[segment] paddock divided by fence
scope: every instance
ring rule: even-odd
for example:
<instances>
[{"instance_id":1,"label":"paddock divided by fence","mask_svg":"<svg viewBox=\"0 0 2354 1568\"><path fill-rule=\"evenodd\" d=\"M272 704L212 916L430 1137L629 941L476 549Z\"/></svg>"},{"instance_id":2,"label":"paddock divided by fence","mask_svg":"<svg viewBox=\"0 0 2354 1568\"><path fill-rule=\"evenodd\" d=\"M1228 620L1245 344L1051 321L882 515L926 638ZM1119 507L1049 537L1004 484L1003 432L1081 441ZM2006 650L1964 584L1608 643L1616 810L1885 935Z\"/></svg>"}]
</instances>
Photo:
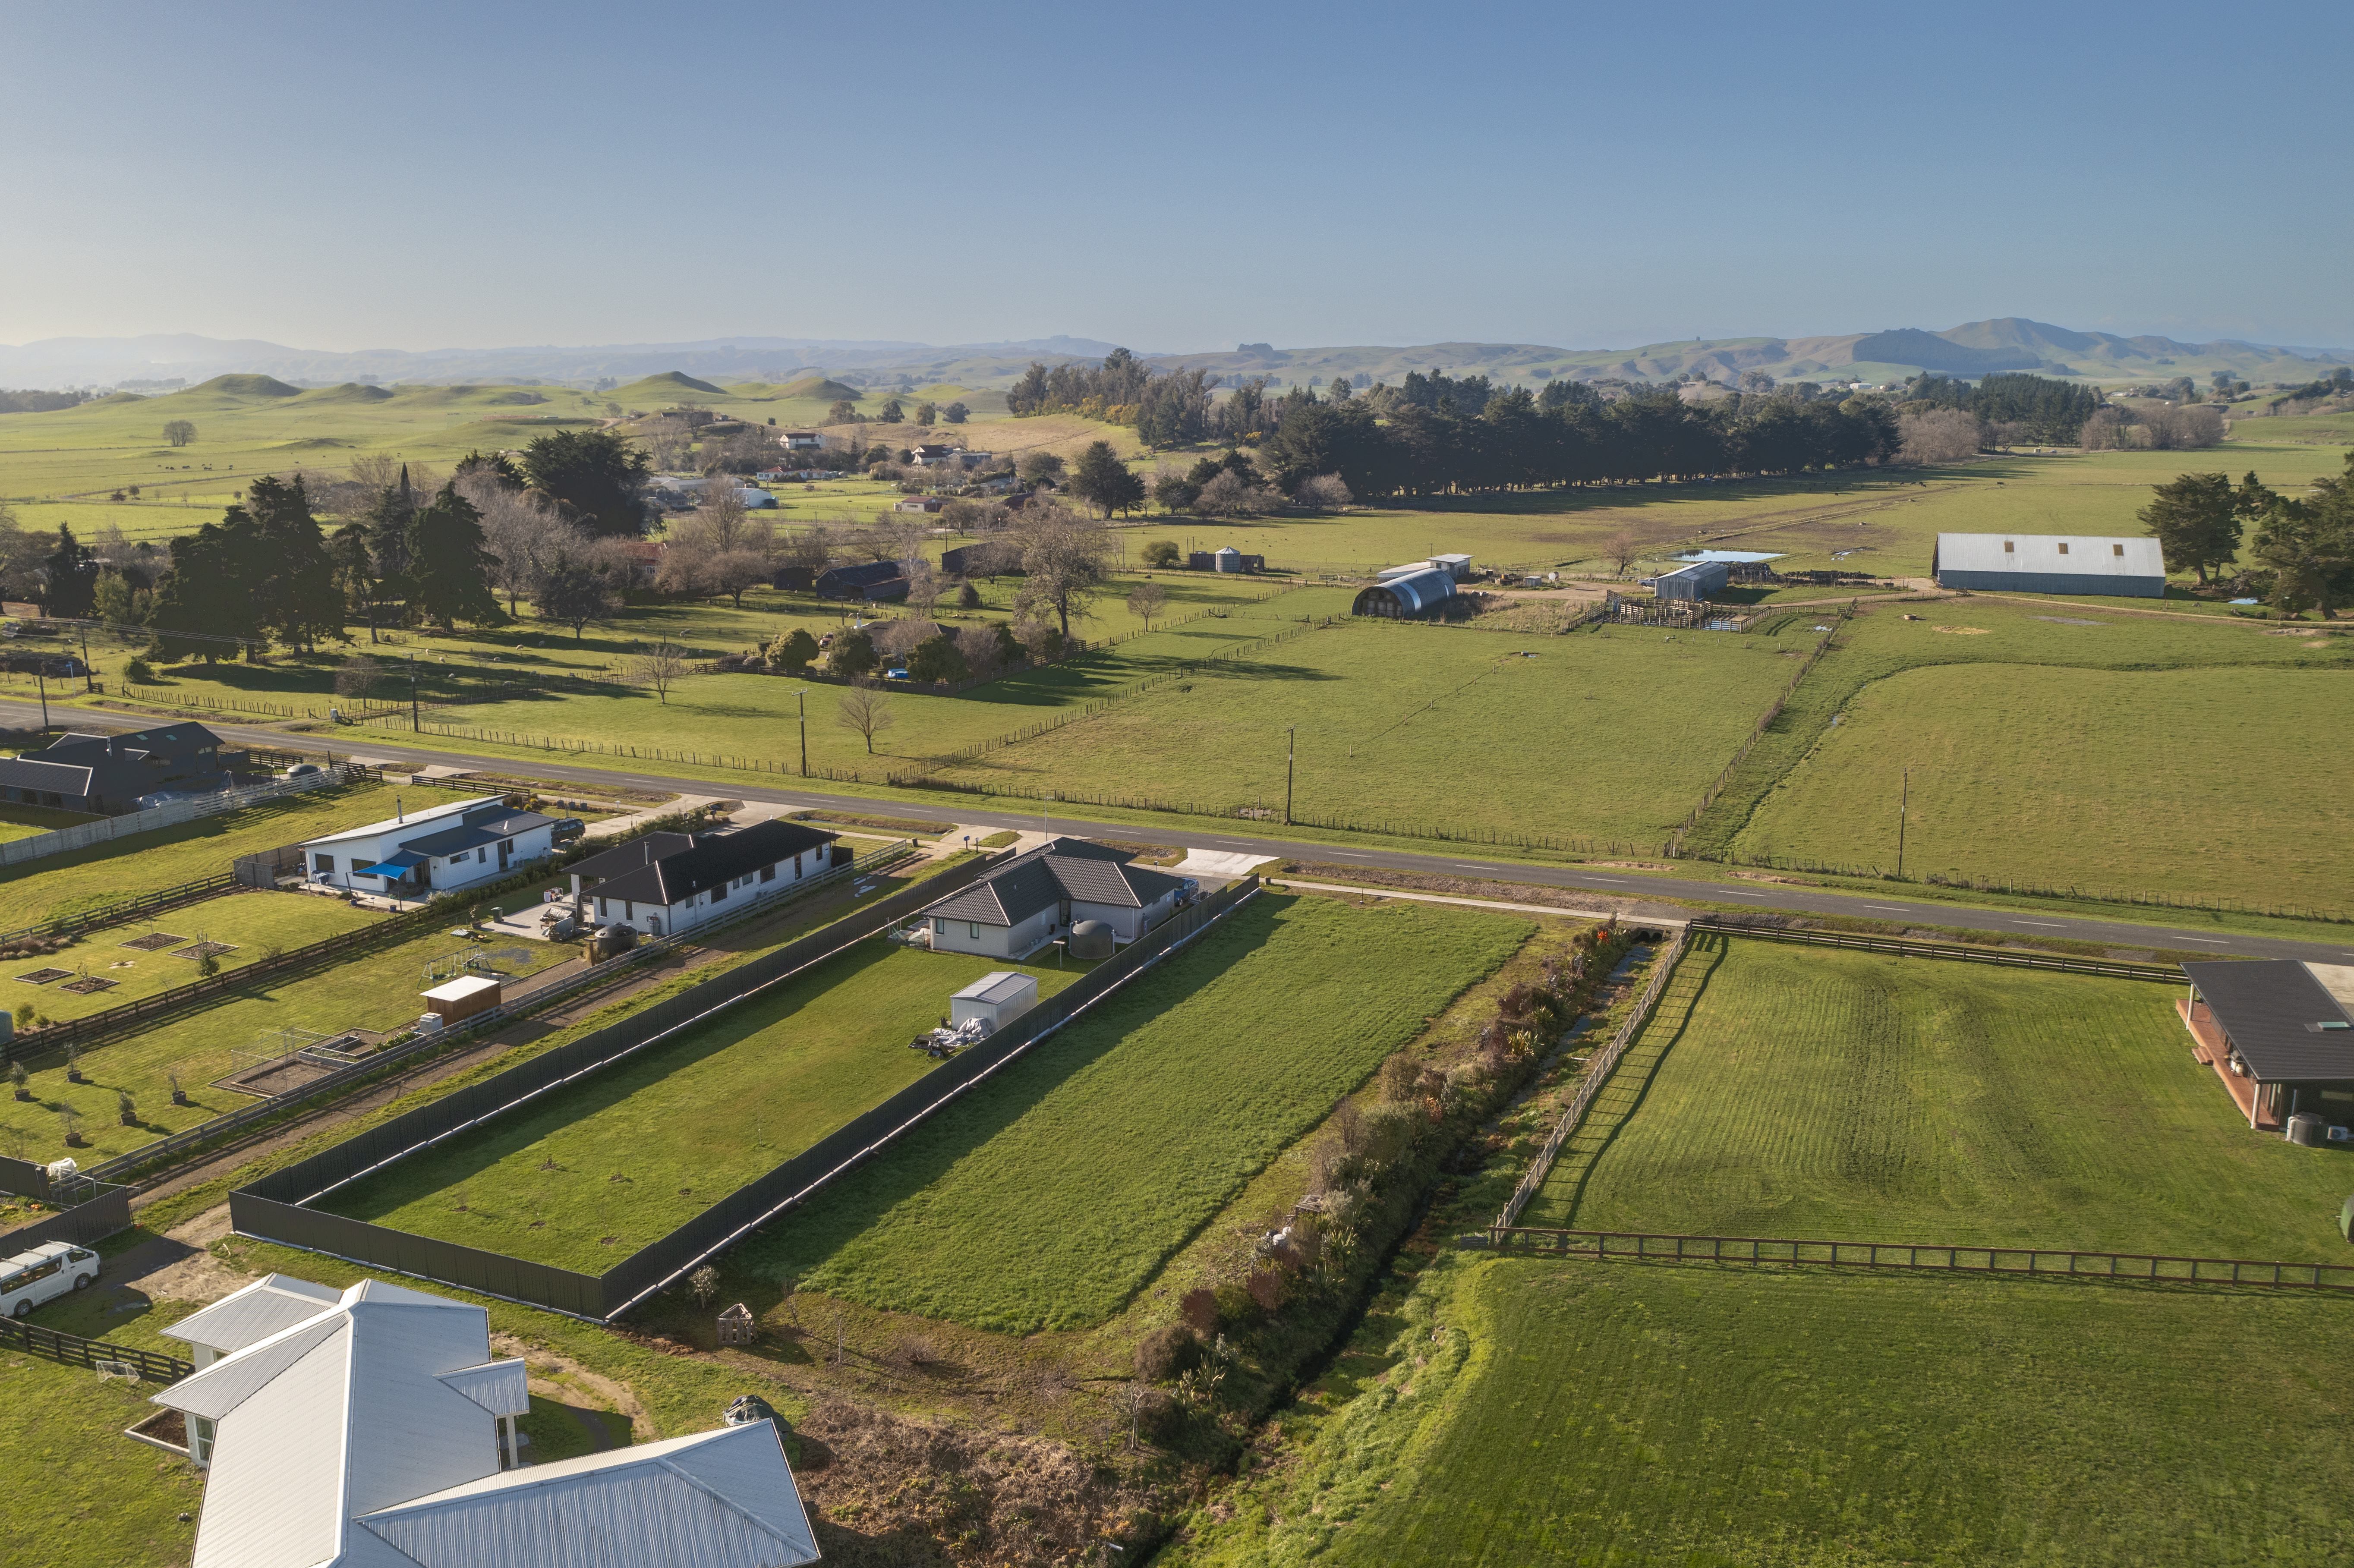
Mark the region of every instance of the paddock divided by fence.
<instances>
[{"instance_id":1,"label":"paddock divided by fence","mask_svg":"<svg viewBox=\"0 0 2354 1568\"><path fill-rule=\"evenodd\" d=\"M116 817L105 817L0 844L0 866L15 865L123 837L240 810L279 797L380 777L375 768L342 763L318 773L165 804Z\"/></svg>"},{"instance_id":2,"label":"paddock divided by fence","mask_svg":"<svg viewBox=\"0 0 2354 1568\"><path fill-rule=\"evenodd\" d=\"M2184 979L2178 967L2077 957L2036 951L1986 948L1902 938L1882 938L1842 932L1745 924L1720 916L1695 914L1690 924L1694 930L1767 940L1929 959L1946 959L2179 984Z\"/></svg>"},{"instance_id":3,"label":"paddock divided by fence","mask_svg":"<svg viewBox=\"0 0 2354 1568\"><path fill-rule=\"evenodd\" d=\"M2354 1291L2354 1264L2240 1260L2049 1248L1748 1237L1536 1228L1500 1223L1473 1234L1498 1250L1534 1250L1550 1255L1615 1261L1703 1262L1749 1266L1796 1265L2019 1275L2137 1282L2170 1282Z\"/></svg>"},{"instance_id":4,"label":"paddock divided by fence","mask_svg":"<svg viewBox=\"0 0 2354 1568\"><path fill-rule=\"evenodd\" d=\"M1690 944L1691 927L1678 932L1671 945L1654 960L1653 972L1642 996L1604 1051L1588 1064L1588 1070L1573 1098L1495 1222L1496 1228L1512 1227L1528 1202L1541 1190L1556 1157L1628 1048L1649 1021L1670 978Z\"/></svg>"}]
</instances>

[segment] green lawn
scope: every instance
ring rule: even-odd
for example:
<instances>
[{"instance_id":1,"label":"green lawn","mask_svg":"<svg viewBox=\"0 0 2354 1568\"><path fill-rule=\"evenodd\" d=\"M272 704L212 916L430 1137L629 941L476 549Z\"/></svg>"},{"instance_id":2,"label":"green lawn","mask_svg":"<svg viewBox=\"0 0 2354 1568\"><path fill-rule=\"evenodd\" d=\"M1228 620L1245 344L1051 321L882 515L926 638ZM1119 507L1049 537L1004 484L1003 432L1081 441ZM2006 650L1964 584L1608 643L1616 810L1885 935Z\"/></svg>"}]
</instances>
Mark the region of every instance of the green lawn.
<instances>
[{"instance_id":1,"label":"green lawn","mask_svg":"<svg viewBox=\"0 0 2354 1568\"><path fill-rule=\"evenodd\" d=\"M1063 1031L737 1252L736 1266L880 1308L926 1314L1012 1333L1090 1326L1109 1317L1287 1145L1310 1128L1453 996L1501 965L1534 928L1519 918L1412 906L1362 909L1328 900L1261 895L1177 957L1139 979L1098 1012Z\"/></svg>"},{"instance_id":2,"label":"green lawn","mask_svg":"<svg viewBox=\"0 0 2354 1568\"><path fill-rule=\"evenodd\" d=\"M1531 1225L1793 1238L2045 1246L2243 1259L2343 1261L2335 1214L2354 1181L2354 1159L2252 1132L2211 1070L2194 1062L2168 986L1712 937L1685 956L1653 1019L1522 1222Z\"/></svg>"},{"instance_id":3,"label":"green lawn","mask_svg":"<svg viewBox=\"0 0 2354 1568\"><path fill-rule=\"evenodd\" d=\"M2317 1348L2342 1336L2349 1304L2287 1293L2179 1291L2044 1281L1870 1277L1466 1258L1442 1259L1399 1309L1377 1314L1290 1425L1293 1462L1262 1471L1170 1557L1180 1565L1317 1563L1504 1568L1604 1563L1628 1568L1894 1568L1899 1564L2221 1565L2340 1562L2354 1554L2354 1519L2343 1505L2354 1462L2340 1436L2354 1404Z\"/></svg>"},{"instance_id":4,"label":"green lawn","mask_svg":"<svg viewBox=\"0 0 2354 1568\"><path fill-rule=\"evenodd\" d=\"M439 803L460 798L444 791L364 785L319 789L275 799L236 811L124 837L0 870L0 929L14 929L45 917L67 914L230 871L237 857L393 816L398 797Z\"/></svg>"},{"instance_id":5,"label":"green lawn","mask_svg":"<svg viewBox=\"0 0 2354 1568\"><path fill-rule=\"evenodd\" d=\"M143 921L82 934L59 951L0 965L0 1001L20 1018L29 1006L47 1021L68 1021L111 1009L201 979L195 959L176 956L200 939L236 949L215 955L223 971L232 971L273 954L382 922L388 916L322 896L238 890ZM114 982L109 990L78 994L63 989L74 980L30 983L20 977L51 969ZM125 945L161 935L178 936L184 942L153 951Z\"/></svg>"},{"instance_id":6,"label":"green lawn","mask_svg":"<svg viewBox=\"0 0 2354 1568\"><path fill-rule=\"evenodd\" d=\"M2168 890L2268 906L2347 909L2354 866L2327 747L2345 721L2354 638L2273 635L2256 623L2105 614L2079 605L1978 599L1865 608L1808 678L1688 841L1692 851L1893 869L1897 801L1908 767L1917 838L1908 830L1906 872L2114 892Z\"/></svg>"},{"instance_id":7,"label":"green lawn","mask_svg":"<svg viewBox=\"0 0 2354 1568\"><path fill-rule=\"evenodd\" d=\"M1656 847L1729 758L1813 644L1811 631L1770 638L1623 629L1566 637L1522 637L1456 628L1353 621L1309 634L1115 706L1085 721L943 770L945 778L1035 793L1189 803L1208 815L1255 808L1279 813L1286 785L1288 731L1296 725L1295 817L1418 832L1538 834Z\"/></svg>"},{"instance_id":8,"label":"green lawn","mask_svg":"<svg viewBox=\"0 0 2354 1568\"><path fill-rule=\"evenodd\" d=\"M949 995L993 969L1013 968L1037 977L1043 998L1079 977L1078 973L894 946L876 938L698 1029L457 1141L336 1192L321 1206L358 1219L597 1274L922 1076L938 1065L907 1043L947 1013Z\"/></svg>"}]
</instances>

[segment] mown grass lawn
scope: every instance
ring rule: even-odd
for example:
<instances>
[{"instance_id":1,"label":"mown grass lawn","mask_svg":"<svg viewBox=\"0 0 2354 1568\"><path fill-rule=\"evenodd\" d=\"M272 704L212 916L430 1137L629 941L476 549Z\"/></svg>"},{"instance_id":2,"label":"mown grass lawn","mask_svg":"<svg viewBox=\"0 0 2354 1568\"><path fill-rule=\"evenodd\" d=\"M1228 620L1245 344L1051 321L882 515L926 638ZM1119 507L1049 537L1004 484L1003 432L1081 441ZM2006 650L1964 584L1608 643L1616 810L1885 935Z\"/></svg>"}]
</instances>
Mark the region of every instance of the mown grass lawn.
<instances>
[{"instance_id":1,"label":"mown grass lawn","mask_svg":"<svg viewBox=\"0 0 2354 1568\"><path fill-rule=\"evenodd\" d=\"M1523 1224L1659 1233L2036 1246L2265 1260L2345 1261L2334 1218L2354 1180L2354 1158L2251 1132L2211 1068L2195 1064L2168 986L1710 937L1688 954L1606 1101L1632 1114L1596 1118L1565 1151Z\"/></svg>"},{"instance_id":2,"label":"mown grass lawn","mask_svg":"<svg viewBox=\"0 0 2354 1568\"><path fill-rule=\"evenodd\" d=\"M946 777L985 787L1191 804L1212 815L1255 808L1279 814L1286 789L1288 730L1298 729L1292 788L1295 821L1462 834L1548 835L1656 850L1667 832L1687 813L1812 647L1812 632L1758 637L1623 629L1569 636L1500 633L1467 628L1352 622L1316 630L1230 664L1168 683L1079 723L943 770Z\"/></svg>"},{"instance_id":3,"label":"mown grass lawn","mask_svg":"<svg viewBox=\"0 0 2354 1568\"><path fill-rule=\"evenodd\" d=\"M2336 1298L1983 1278L1929 1278L1458 1258L1445 1258L1324 1382L1338 1408L1294 1416L1297 1463L1270 1470L1172 1554L1178 1564L1622 1565L1626 1568L1894 1568L1898 1564L2234 1565L2344 1561L2354 1550L2354 1518L2343 1505L2354 1463L2339 1436L2354 1400L2316 1349L2342 1338L2349 1305Z\"/></svg>"},{"instance_id":4,"label":"mown grass lawn","mask_svg":"<svg viewBox=\"0 0 2354 1568\"><path fill-rule=\"evenodd\" d=\"M738 1250L737 1266L881 1308L939 1317L1012 1333L1102 1322L1291 1141L1309 1129L1459 991L1494 970L1534 929L1516 917L1411 906L1361 909L1332 901L1261 895L1197 941L910 1133L896 1148Z\"/></svg>"},{"instance_id":5,"label":"mown grass lawn","mask_svg":"<svg viewBox=\"0 0 2354 1568\"><path fill-rule=\"evenodd\" d=\"M240 810L131 835L0 870L0 931L228 872L238 857L394 816L398 798L438 803L459 798L451 793L388 785L329 788L275 799Z\"/></svg>"},{"instance_id":6,"label":"mown grass lawn","mask_svg":"<svg viewBox=\"0 0 2354 1568\"><path fill-rule=\"evenodd\" d=\"M907 1046L910 1037L947 1014L950 994L992 969L1013 969L1036 976L1042 999L1077 979L1080 973L903 948L873 938L690 1033L451 1143L330 1195L320 1206L357 1219L597 1274L929 1072L938 1063Z\"/></svg>"}]
</instances>

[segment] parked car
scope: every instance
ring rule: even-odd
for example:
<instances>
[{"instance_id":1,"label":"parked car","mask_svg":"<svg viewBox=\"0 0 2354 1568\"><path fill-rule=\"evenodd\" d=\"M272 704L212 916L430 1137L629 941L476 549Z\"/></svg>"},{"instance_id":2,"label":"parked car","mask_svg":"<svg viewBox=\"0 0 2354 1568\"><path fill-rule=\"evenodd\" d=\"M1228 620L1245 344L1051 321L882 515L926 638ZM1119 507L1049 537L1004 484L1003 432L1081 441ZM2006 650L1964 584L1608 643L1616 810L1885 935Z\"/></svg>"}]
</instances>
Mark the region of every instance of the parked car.
<instances>
[{"instance_id":1,"label":"parked car","mask_svg":"<svg viewBox=\"0 0 2354 1568\"><path fill-rule=\"evenodd\" d=\"M282 776L288 779L292 779L317 775L324 771L319 765L305 763L298 763L287 768Z\"/></svg>"},{"instance_id":2,"label":"parked car","mask_svg":"<svg viewBox=\"0 0 2354 1568\"><path fill-rule=\"evenodd\" d=\"M88 1287L97 1276L101 1265L94 1251L54 1241L0 1262L0 1310L19 1318L27 1317L36 1307L57 1297Z\"/></svg>"},{"instance_id":3,"label":"parked car","mask_svg":"<svg viewBox=\"0 0 2354 1568\"><path fill-rule=\"evenodd\" d=\"M552 832L552 839L558 841L579 837L586 832L587 824L580 819L559 819L554 825Z\"/></svg>"}]
</instances>

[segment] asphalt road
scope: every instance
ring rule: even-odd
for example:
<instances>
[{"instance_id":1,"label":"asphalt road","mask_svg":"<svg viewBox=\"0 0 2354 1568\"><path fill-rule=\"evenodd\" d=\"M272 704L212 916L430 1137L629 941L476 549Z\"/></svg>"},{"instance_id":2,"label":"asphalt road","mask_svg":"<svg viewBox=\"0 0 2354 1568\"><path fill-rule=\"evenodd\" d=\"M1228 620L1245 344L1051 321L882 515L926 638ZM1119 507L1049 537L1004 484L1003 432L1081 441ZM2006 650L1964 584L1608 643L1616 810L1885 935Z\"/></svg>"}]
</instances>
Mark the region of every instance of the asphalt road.
<instances>
[{"instance_id":1,"label":"asphalt road","mask_svg":"<svg viewBox=\"0 0 2354 1568\"><path fill-rule=\"evenodd\" d=\"M1163 831L1137 823L1105 823L1054 813L941 807L754 784L675 779L657 774L398 747L372 738L345 755L429 765L469 767L588 784L618 782L650 789L809 807L828 807L991 829L1053 829L1087 836L1172 838L1193 848L1309 858L1330 863L1446 874L1477 874L1506 881L1573 888L1634 902L1626 913L1640 918L1646 897L1697 900L1766 910L1880 919L1896 918L2028 937L2066 938L2115 945L2211 951L2218 957L2286 958L2336 964L2354 963L2354 931L2340 947L2247 936L2198 936L2178 928L1904 899L1890 893L1851 894L1782 885L1609 874L1603 870L1483 860L1470 854L1355 848L1257 834ZM205 722L225 739L284 750L309 747L318 737ZM0 700L0 720L30 727L41 720L37 705ZM86 724L97 717L88 710L56 707L51 721ZM127 717L109 715L107 726L130 727ZM1652 905L1661 916L1682 913L1670 905Z\"/></svg>"}]
</instances>

